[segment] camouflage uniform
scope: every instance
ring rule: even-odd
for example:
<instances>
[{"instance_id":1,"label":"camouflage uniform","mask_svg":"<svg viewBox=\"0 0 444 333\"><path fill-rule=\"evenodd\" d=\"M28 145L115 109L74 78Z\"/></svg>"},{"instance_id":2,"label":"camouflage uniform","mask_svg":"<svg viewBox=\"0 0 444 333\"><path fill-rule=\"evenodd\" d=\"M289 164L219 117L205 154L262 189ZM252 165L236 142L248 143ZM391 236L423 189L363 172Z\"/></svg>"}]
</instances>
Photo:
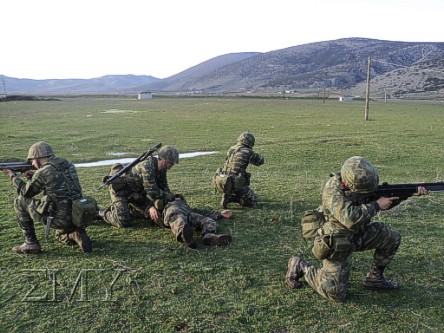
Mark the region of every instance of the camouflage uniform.
<instances>
[{"instance_id":1,"label":"camouflage uniform","mask_svg":"<svg viewBox=\"0 0 444 333\"><path fill-rule=\"evenodd\" d=\"M159 203L157 208L163 209L162 204L171 200L175 197L170 191L167 180L167 170L158 170L158 157L149 156L146 160L136 165L126 174L111 184L109 188L112 204L105 210L103 218L105 222L117 227L129 227L134 218L140 218L149 219L149 207L155 203ZM111 168L110 176L114 174L124 166L117 164Z\"/></svg>"},{"instance_id":2,"label":"camouflage uniform","mask_svg":"<svg viewBox=\"0 0 444 333\"><path fill-rule=\"evenodd\" d=\"M218 172L231 178L233 184L229 190L224 192L221 204L223 208L226 208L228 203L233 202L237 202L243 206L250 207L255 205L258 201L258 197L250 187L250 180L251 174L246 171L247 168L250 163L256 166L260 166L264 164L264 157L261 155L253 151L255 140L254 136L249 132L242 133L238 139L238 143L230 148L227 153L224 165Z\"/></svg>"},{"instance_id":3,"label":"camouflage uniform","mask_svg":"<svg viewBox=\"0 0 444 333\"><path fill-rule=\"evenodd\" d=\"M35 172L31 180L26 183L21 179L16 177L13 182L17 189L18 196L14 202L14 206L18 223L28 241L35 237L34 221L38 221L46 225L48 216L47 205L45 198L49 198L54 205L53 219L51 221L51 228L58 229L56 235L58 240L68 245L75 245L74 241L68 235L75 231L79 231L72 223L72 200L82 198L82 189L74 165L66 159L61 158L51 157L42 167ZM37 199L32 197L42 192L46 195L41 199ZM84 233L84 229L80 231Z\"/></svg>"},{"instance_id":4,"label":"camouflage uniform","mask_svg":"<svg viewBox=\"0 0 444 333\"><path fill-rule=\"evenodd\" d=\"M381 222L370 222L371 218L375 216L380 209L377 201L367 202L364 195L360 196L344 188L341 173L333 173L323 189L322 200L322 207L326 220L319 233L321 238L326 237L331 247L328 257L323 259L321 268L316 268L300 261L297 256L290 259L287 278L304 276L307 283L322 296L333 301L343 301L346 297L352 262L352 253L358 251L375 250L373 257L372 270L376 270L379 276L370 280L378 282L377 289L395 289L398 285L383 279L382 272L392 259L400 246L401 235ZM377 186L378 179L377 175L368 181L366 186L372 188ZM363 193L363 188L354 187L353 190ZM293 287L300 287L296 283Z\"/></svg>"},{"instance_id":5,"label":"camouflage uniform","mask_svg":"<svg viewBox=\"0 0 444 333\"><path fill-rule=\"evenodd\" d=\"M201 230L202 237L209 233L215 234L217 229L217 224L216 219L221 218L220 212L216 211L211 211L192 209L183 199L177 199L170 202L165 206L161 220L156 223L166 228L170 228L175 236L177 241L182 241L181 236L182 236L185 225L190 224L193 229Z\"/></svg>"}]
</instances>

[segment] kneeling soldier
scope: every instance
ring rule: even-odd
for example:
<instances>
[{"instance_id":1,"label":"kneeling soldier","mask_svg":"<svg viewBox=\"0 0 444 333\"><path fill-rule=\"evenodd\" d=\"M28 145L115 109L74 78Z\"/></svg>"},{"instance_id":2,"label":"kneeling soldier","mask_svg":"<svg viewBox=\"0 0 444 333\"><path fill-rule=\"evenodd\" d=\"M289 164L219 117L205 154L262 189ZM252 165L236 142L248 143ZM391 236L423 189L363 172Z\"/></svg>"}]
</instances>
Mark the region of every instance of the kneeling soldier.
<instances>
[{"instance_id":1,"label":"kneeling soldier","mask_svg":"<svg viewBox=\"0 0 444 333\"><path fill-rule=\"evenodd\" d=\"M18 223L24 234L25 242L12 248L12 252L20 254L36 254L41 253L41 247L35 233L34 222L37 221L47 225L47 232L50 228L57 229L56 238L67 245L77 245L85 252L92 252L92 243L84 228L73 225L72 206L73 201L82 198L82 190L75 167L69 160L55 157L51 147L48 143L41 141L32 145L29 150L28 159L37 171L33 173L28 170L24 175L30 180L26 182L16 176L12 170L4 169L3 173L8 175L17 189L17 196L14 202L14 206ZM44 192L41 199L33 198L38 194Z\"/></svg>"}]
</instances>

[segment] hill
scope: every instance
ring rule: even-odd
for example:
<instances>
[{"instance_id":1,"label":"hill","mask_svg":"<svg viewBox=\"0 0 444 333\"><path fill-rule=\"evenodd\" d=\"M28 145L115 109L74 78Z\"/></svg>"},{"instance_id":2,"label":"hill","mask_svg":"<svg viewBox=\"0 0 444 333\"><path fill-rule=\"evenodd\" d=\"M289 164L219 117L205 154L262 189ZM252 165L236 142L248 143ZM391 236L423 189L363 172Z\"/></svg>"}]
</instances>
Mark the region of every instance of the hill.
<instances>
[{"instance_id":1,"label":"hill","mask_svg":"<svg viewBox=\"0 0 444 333\"><path fill-rule=\"evenodd\" d=\"M250 52L228 54L211 59L170 77L161 80L150 76L105 76L100 78L87 80L22 80L3 77L7 82L8 92L13 93L47 94L68 93L128 93L146 90L165 93L204 93L209 94L246 93L264 93L301 90L316 91L323 88L343 94L363 96L365 89L365 84L367 73L368 58L371 57L371 89L373 94L387 92L395 98L424 96L444 97L444 43L390 41L361 38L346 38L336 40L306 44L264 53Z\"/></svg>"},{"instance_id":2,"label":"hill","mask_svg":"<svg viewBox=\"0 0 444 333\"><path fill-rule=\"evenodd\" d=\"M13 78L0 75L0 81L4 82L7 94L75 94L114 93L126 93L137 92L133 87L140 85L144 85L161 80L152 76L138 75L108 75L96 78L88 79L58 79L38 80Z\"/></svg>"}]
</instances>

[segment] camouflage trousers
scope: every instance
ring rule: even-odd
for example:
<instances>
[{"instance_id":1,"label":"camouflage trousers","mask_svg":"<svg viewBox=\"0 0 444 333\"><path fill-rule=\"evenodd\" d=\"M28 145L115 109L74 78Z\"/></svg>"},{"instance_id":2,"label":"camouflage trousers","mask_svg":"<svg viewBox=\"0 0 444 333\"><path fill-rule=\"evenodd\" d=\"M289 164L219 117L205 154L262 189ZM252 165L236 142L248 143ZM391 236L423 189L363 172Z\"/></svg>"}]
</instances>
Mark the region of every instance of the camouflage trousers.
<instances>
[{"instance_id":1,"label":"camouflage trousers","mask_svg":"<svg viewBox=\"0 0 444 333\"><path fill-rule=\"evenodd\" d=\"M27 232L35 235L35 231L34 222L39 222L46 225L48 216L46 212L42 211L42 204L41 200L33 198L24 197L20 195L14 200L14 208L18 224L24 233ZM63 243L71 245L72 241L68 239L68 234L76 230L76 228L71 221L71 217L62 220L57 213L51 221L51 229L57 229L56 238Z\"/></svg>"},{"instance_id":2,"label":"camouflage trousers","mask_svg":"<svg viewBox=\"0 0 444 333\"><path fill-rule=\"evenodd\" d=\"M181 214L173 215L175 214L169 215L164 217L163 222L164 227L170 228L176 239L176 240L180 241L183 229L185 224L192 224L193 229L201 231L202 236L208 233L216 233L217 229L217 222L213 219L194 212L187 214Z\"/></svg>"},{"instance_id":3,"label":"camouflage trousers","mask_svg":"<svg viewBox=\"0 0 444 333\"><path fill-rule=\"evenodd\" d=\"M133 220L138 218L145 219L149 219L148 209L150 205L145 193L122 191L116 192L110 186L110 195L112 203L111 206L106 209L104 216L104 221L107 223L119 228L131 226Z\"/></svg>"},{"instance_id":4,"label":"camouflage trousers","mask_svg":"<svg viewBox=\"0 0 444 333\"><path fill-rule=\"evenodd\" d=\"M400 245L401 239L401 235L397 231L390 228L381 222L372 222L363 228L362 232L353 237L351 250L339 259L333 260L328 258L322 261L322 268L309 267L304 277L308 284L321 295L326 298L335 301L342 301L345 299L348 287L352 262L352 253L360 251L374 250L373 263L377 266L384 267L388 265L396 253Z\"/></svg>"},{"instance_id":5,"label":"camouflage trousers","mask_svg":"<svg viewBox=\"0 0 444 333\"><path fill-rule=\"evenodd\" d=\"M259 199L255 192L249 187L251 186L246 186L241 190L239 191L235 191L231 194L241 200L242 200L242 206L249 207L255 206L257 203ZM228 194L224 194L225 196Z\"/></svg>"}]
</instances>

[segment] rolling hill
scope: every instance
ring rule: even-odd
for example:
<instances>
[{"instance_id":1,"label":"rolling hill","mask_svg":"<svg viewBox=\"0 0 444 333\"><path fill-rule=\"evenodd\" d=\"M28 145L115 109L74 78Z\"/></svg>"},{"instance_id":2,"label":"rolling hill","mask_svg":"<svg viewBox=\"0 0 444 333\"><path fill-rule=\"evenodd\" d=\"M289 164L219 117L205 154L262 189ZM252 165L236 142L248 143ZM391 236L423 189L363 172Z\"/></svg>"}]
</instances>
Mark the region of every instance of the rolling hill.
<instances>
[{"instance_id":1,"label":"rolling hill","mask_svg":"<svg viewBox=\"0 0 444 333\"><path fill-rule=\"evenodd\" d=\"M444 43L390 41L361 38L345 38L341 39L300 45L264 53L250 52L227 54L211 59L165 79L158 79L151 76L136 76L132 75L110 76L86 80L31 80L0 77L7 82L8 93L47 94L114 93L133 93L146 90L158 93L194 93L217 94L240 93L262 93L282 91L284 89L289 91L304 90L328 89L351 95L362 95L365 90L368 58L371 57L371 90L375 93L388 91L393 97L404 97L425 95L430 96L444 96Z\"/></svg>"}]
</instances>

